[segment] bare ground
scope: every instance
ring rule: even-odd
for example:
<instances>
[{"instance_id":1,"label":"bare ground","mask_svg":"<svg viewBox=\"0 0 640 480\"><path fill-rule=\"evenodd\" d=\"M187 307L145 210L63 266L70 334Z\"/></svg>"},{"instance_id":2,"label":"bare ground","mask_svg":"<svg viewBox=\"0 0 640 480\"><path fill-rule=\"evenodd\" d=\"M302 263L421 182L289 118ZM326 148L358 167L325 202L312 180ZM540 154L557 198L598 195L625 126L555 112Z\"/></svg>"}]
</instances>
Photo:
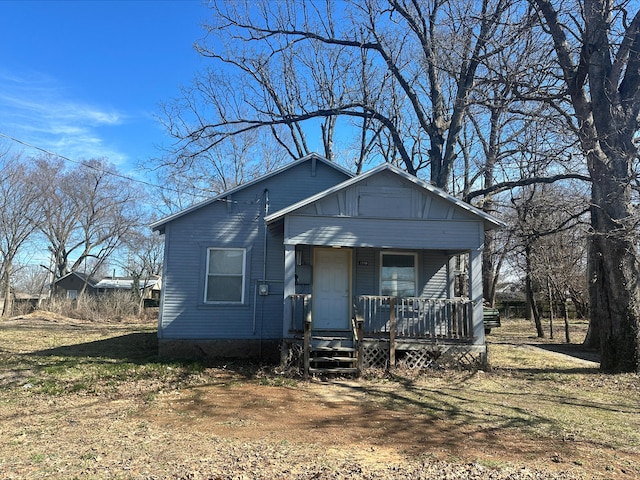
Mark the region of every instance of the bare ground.
<instances>
[{"instance_id":1,"label":"bare ground","mask_svg":"<svg viewBox=\"0 0 640 480\"><path fill-rule=\"evenodd\" d=\"M409 372L376 375L364 379L294 380L271 371L240 364L199 366L159 363L153 358L154 331L149 325L124 324L104 325L61 318L29 316L0 323L0 477L10 479L51 478L126 479L392 479L409 478L440 479L629 479L640 478L639 409L640 381L637 376L603 377L589 358L590 353L571 345L539 344L529 338L496 337L494 370L487 372L430 372L418 376ZM565 422L560 412L582 410L594 418ZM518 360L518 356L537 359L526 367ZM115 369L107 374L100 370L105 362Z\"/></svg>"}]
</instances>

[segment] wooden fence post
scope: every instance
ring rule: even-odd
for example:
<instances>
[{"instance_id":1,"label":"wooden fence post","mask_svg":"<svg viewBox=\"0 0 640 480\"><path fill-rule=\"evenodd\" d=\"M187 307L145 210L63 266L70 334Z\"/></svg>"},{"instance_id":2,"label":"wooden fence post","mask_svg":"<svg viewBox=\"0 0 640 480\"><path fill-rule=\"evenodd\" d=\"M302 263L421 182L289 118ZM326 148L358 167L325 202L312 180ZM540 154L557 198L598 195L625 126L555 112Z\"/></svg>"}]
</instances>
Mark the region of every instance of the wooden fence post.
<instances>
[{"instance_id":1,"label":"wooden fence post","mask_svg":"<svg viewBox=\"0 0 640 480\"><path fill-rule=\"evenodd\" d=\"M396 316L395 312L396 298L391 296L390 301L389 338L389 364L390 368L394 368L396 363L395 352L395 340Z\"/></svg>"},{"instance_id":2,"label":"wooden fence post","mask_svg":"<svg viewBox=\"0 0 640 480\"><path fill-rule=\"evenodd\" d=\"M303 371L304 380L308 380L309 376L310 357L311 343L311 335L312 325L311 310L309 306L305 306L304 329L303 351L304 373Z\"/></svg>"},{"instance_id":3,"label":"wooden fence post","mask_svg":"<svg viewBox=\"0 0 640 480\"><path fill-rule=\"evenodd\" d=\"M359 314L356 318L356 326L358 346L357 355L357 364L358 376L362 375L361 374L364 362L364 320Z\"/></svg>"}]
</instances>

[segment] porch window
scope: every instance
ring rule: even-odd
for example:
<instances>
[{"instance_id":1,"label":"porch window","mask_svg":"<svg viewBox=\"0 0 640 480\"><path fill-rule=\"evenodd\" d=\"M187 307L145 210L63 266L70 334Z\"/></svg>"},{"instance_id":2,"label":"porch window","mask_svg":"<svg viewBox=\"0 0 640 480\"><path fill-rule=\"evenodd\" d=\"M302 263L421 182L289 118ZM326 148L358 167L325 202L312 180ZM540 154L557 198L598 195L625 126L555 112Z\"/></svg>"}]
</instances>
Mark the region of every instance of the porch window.
<instances>
[{"instance_id":1,"label":"porch window","mask_svg":"<svg viewBox=\"0 0 640 480\"><path fill-rule=\"evenodd\" d=\"M205 282L205 302L210 303L218 302L237 303L243 303L244 299L245 267L245 249L217 248L209 248L207 254L207 274Z\"/></svg>"},{"instance_id":2,"label":"porch window","mask_svg":"<svg viewBox=\"0 0 640 480\"><path fill-rule=\"evenodd\" d=\"M389 253L381 253L381 295L387 296L410 297L416 296L416 254Z\"/></svg>"}]
</instances>

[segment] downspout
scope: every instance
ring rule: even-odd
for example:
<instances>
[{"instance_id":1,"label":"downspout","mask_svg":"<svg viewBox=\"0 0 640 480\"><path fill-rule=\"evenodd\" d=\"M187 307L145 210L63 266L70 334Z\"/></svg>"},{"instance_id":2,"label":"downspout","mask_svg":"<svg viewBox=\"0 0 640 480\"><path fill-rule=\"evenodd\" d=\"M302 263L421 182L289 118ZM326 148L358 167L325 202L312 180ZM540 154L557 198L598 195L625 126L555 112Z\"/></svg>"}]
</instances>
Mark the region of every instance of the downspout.
<instances>
[{"instance_id":1,"label":"downspout","mask_svg":"<svg viewBox=\"0 0 640 480\"><path fill-rule=\"evenodd\" d=\"M264 220L269 213L269 193L268 189L264 189L264 204L263 227L263 269L262 282L266 282L267 264L267 238L268 228L265 220ZM261 321L259 339L259 359L262 360L263 327L264 319L264 308L265 298L262 298L261 311Z\"/></svg>"},{"instance_id":2,"label":"downspout","mask_svg":"<svg viewBox=\"0 0 640 480\"><path fill-rule=\"evenodd\" d=\"M266 283L267 261L267 232L268 228L264 219L269 213L269 192L266 188L263 193L264 200L263 215L263 263L262 278L255 283L254 288L254 297L253 320L253 335L256 335L257 311L257 296L258 283ZM261 325L259 339L259 358L261 358L262 352L262 334L263 330L262 326L263 318L263 311L261 314ZM262 311L264 309L264 298L263 301Z\"/></svg>"},{"instance_id":3,"label":"downspout","mask_svg":"<svg viewBox=\"0 0 640 480\"><path fill-rule=\"evenodd\" d=\"M264 205L263 228L263 271L262 280L264 281L266 280L267 260L267 226L264 220L269 213L269 193L268 189L264 189Z\"/></svg>"}]
</instances>

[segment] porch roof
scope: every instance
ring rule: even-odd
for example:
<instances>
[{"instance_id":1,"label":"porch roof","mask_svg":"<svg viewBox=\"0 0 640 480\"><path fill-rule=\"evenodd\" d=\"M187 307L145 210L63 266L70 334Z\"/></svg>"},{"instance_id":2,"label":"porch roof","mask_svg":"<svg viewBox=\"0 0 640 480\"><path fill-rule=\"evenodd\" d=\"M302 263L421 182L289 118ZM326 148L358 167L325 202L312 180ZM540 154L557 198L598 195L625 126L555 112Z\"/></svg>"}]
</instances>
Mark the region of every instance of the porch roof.
<instances>
[{"instance_id":1,"label":"porch roof","mask_svg":"<svg viewBox=\"0 0 640 480\"><path fill-rule=\"evenodd\" d=\"M319 193L311 196L287 207L273 213L265 217L265 221L269 226L282 219L287 215L293 213L340 191L362 182L379 173L388 170L436 196L466 211L482 220L484 225L484 229L487 230L504 227L505 223L489 214L447 193L443 190L404 171L390 163L384 163L360 175L351 178Z\"/></svg>"}]
</instances>

